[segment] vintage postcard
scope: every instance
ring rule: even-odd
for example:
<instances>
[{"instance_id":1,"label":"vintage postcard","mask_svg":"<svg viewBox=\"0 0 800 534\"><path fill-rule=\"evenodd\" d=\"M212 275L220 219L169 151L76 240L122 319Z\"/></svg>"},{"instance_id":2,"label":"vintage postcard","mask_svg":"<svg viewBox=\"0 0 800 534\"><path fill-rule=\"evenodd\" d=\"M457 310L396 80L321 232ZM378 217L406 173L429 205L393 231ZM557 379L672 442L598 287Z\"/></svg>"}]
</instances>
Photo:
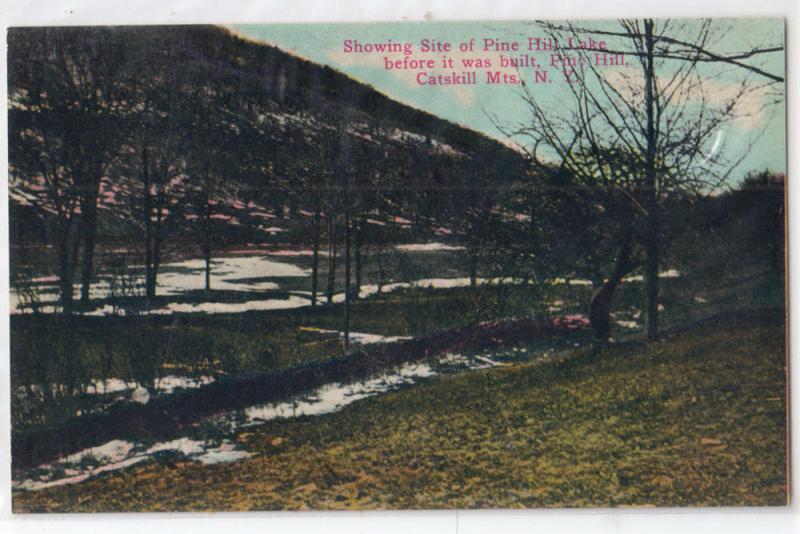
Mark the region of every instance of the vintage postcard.
<instances>
[{"instance_id":1,"label":"vintage postcard","mask_svg":"<svg viewBox=\"0 0 800 534\"><path fill-rule=\"evenodd\" d=\"M14 27L8 30L8 113L12 498L14 512L79 512L699 506L784 506L788 498L785 49L784 20L739 18L232 25Z\"/></svg>"}]
</instances>

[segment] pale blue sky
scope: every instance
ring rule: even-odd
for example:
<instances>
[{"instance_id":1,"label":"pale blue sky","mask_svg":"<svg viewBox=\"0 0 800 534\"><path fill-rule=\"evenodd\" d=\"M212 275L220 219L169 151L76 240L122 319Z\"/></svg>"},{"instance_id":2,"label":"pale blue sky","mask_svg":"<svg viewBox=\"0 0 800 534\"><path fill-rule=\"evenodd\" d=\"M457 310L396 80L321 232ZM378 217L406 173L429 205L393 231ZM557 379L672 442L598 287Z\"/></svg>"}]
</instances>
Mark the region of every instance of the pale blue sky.
<instances>
[{"instance_id":1,"label":"pale blue sky","mask_svg":"<svg viewBox=\"0 0 800 534\"><path fill-rule=\"evenodd\" d=\"M426 38L450 42L455 50L451 54L457 61L464 57L472 57L479 53L458 53L458 44L476 38L476 49L480 47L483 37L524 42L528 36L544 36L542 31L530 23L521 21L507 22L421 22L357 24L298 24L238 25L231 28L238 33L252 39L266 42L318 63L328 65L374 87L394 99L497 138L503 137L487 115L487 110L495 114L502 123L509 124L523 120L529 115L516 86L487 85L434 87L418 85L415 73L384 70L383 54L346 54L342 52L344 39L356 39L363 43L410 42L418 52L421 40ZM747 171L767 168L785 173L786 162L785 114L783 102L761 113L761 96L748 102L749 110L756 115L745 121L739 121L725 128L723 149L733 158L744 153L747 143L756 142L745 158L732 174L732 181L737 182ZM784 41L784 25L781 19L722 19L714 23L727 32L714 46L715 51L730 53L771 45L782 45ZM721 92L741 81L745 71L734 67L707 66L703 72ZM537 84L534 88L558 113L558 103L568 88L564 83ZM784 57L782 52L761 56L757 64L769 72L784 76ZM615 21L581 21L582 25L598 30L616 28ZM548 53L537 53L540 62L549 58ZM634 72L639 65L629 64L627 72ZM688 30L692 30L693 21L676 21L689 24ZM424 55L441 61L441 55ZM424 57L418 53L409 57ZM496 60L500 58L495 54L490 56ZM783 92L783 83L777 88ZM401 54L392 57L402 58Z\"/></svg>"}]
</instances>

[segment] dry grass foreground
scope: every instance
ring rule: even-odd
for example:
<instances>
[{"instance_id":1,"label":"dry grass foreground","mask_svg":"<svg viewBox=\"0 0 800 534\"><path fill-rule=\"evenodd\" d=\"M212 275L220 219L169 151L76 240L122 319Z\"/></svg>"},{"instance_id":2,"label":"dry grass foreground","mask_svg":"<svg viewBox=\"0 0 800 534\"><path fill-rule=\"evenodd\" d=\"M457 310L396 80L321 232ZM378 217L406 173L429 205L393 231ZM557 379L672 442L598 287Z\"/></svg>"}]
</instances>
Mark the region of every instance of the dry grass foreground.
<instances>
[{"instance_id":1,"label":"dry grass foreground","mask_svg":"<svg viewBox=\"0 0 800 534\"><path fill-rule=\"evenodd\" d=\"M636 506L782 505L787 503L786 380L782 316L752 324L730 323L686 332L652 346L631 343L613 347L597 357L580 348L560 361L524 364L432 379L423 385L354 403L340 413L291 421L277 421L236 437L254 456L241 462L208 466L187 462L148 464L73 486L14 495L14 512L334 509L579 507Z\"/></svg>"}]
</instances>

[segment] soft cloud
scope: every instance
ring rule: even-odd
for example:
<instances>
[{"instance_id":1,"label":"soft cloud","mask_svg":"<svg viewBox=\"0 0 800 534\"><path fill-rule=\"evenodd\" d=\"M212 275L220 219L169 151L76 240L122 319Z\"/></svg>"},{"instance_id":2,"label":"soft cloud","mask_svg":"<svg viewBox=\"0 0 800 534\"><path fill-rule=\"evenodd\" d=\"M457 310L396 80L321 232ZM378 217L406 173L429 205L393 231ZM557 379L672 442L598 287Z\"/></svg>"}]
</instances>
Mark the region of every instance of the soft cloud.
<instances>
[{"instance_id":1,"label":"soft cloud","mask_svg":"<svg viewBox=\"0 0 800 534\"><path fill-rule=\"evenodd\" d=\"M679 105L694 105L703 102L708 106L718 111L724 110L729 107L730 123L743 130L753 130L762 126L767 122L766 109L770 94L770 86L748 82L731 82L721 81L709 76L694 76L686 79L677 90L673 101ZM610 85L624 98L637 107L643 106L644 98L644 76L641 70L610 71L602 74L604 80ZM658 75L657 86L664 95L675 88L675 82L672 75Z\"/></svg>"}]
</instances>

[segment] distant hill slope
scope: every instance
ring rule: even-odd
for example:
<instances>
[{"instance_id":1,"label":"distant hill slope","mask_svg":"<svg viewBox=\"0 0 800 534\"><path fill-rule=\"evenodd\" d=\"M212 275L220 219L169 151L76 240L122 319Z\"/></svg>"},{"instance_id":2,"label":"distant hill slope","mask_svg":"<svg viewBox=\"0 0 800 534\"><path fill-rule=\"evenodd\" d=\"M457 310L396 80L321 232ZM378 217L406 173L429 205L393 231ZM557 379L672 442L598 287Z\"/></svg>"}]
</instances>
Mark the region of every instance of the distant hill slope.
<instances>
[{"instance_id":1,"label":"distant hill slope","mask_svg":"<svg viewBox=\"0 0 800 534\"><path fill-rule=\"evenodd\" d=\"M360 199L362 211L381 216L379 222L402 231L423 220L427 229L447 223L445 214L436 205L436 191L455 192L510 181L522 167L522 157L496 140L395 101L376 90L334 70L291 55L275 47L240 38L224 28L208 26L153 26L145 27L57 28L14 28L9 31L9 106L10 112L12 245L48 242L46 221L56 211L27 144L33 137L24 135L30 125L59 137L56 146L94 135L107 138L107 166L98 197L100 209L98 246L136 239L141 227L142 168L140 144L149 138L152 167L159 148L164 148L164 167L175 167L165 192L170 209L191 205L190 193L204 179L200 161L215 174L216 221L233 241L274 240L307 240L301 233L312 211L309 198L342 176L352 176L352 190L379 192L380 198ZM88 101L98 103L88 119L70 95L72 78L88 83ZM192 218L188 216L172 233L189 237ZM59 54L65 49L80 59L62 62ZM69 132L70 124L86 124L79 133ZM326 198L327 212L336 209L337 203ZM264 219L289 219L276 225Z\"/></svg>"}]
</instances>

